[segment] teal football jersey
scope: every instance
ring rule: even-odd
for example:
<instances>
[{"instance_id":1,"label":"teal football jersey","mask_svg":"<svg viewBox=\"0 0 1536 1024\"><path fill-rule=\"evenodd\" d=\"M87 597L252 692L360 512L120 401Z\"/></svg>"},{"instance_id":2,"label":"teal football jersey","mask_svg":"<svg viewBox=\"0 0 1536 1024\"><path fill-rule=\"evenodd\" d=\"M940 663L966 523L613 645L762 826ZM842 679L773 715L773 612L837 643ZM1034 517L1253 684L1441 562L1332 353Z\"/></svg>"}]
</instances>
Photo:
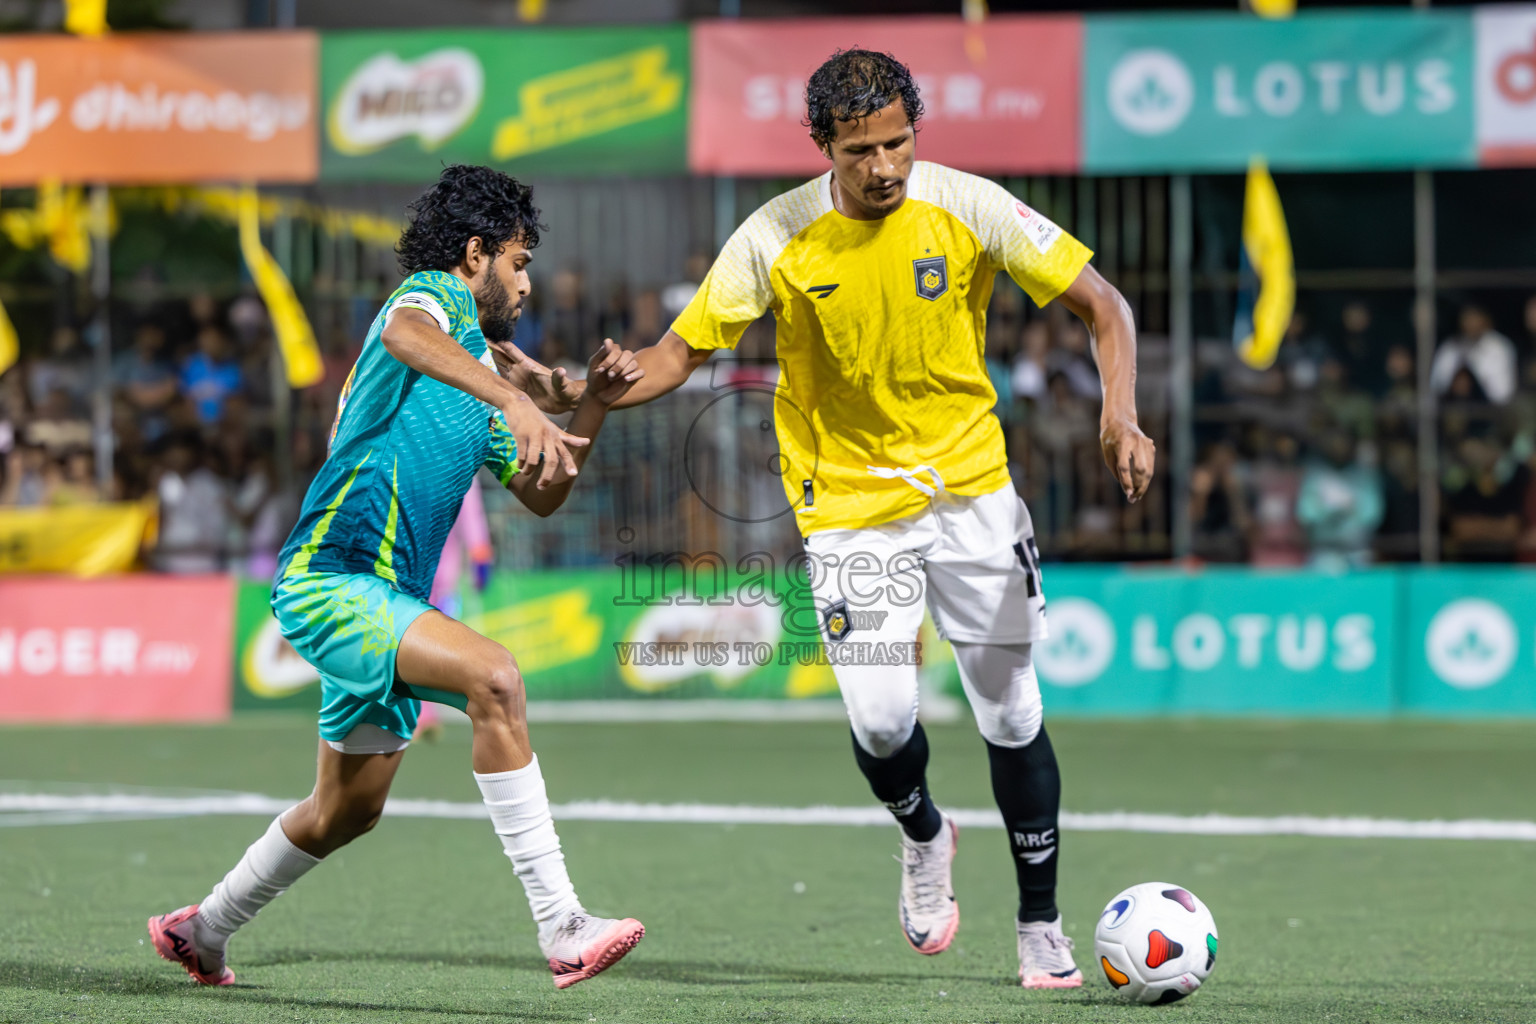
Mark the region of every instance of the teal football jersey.
<instances>
[{"instance_id":1,"label":"teal football jersey","mask_svg":"<svg viewBox=\"0 0 1536 1024\"><path fill-rule=\"evenodd\" d=\"M472 293L458 277L442 271L416 272L402 282L378 314L341 394L327 457L304 500L299 519L280 554L278 578L305 572L372 573L406 594L427 598L445 542L473 477L483 464L490 467L505 486L517 470L515 442L498 409L407 367L387 352L380 337L390 313L403 305L425 310L470 354L491 366Z\"/></svg>"}]
</instances>

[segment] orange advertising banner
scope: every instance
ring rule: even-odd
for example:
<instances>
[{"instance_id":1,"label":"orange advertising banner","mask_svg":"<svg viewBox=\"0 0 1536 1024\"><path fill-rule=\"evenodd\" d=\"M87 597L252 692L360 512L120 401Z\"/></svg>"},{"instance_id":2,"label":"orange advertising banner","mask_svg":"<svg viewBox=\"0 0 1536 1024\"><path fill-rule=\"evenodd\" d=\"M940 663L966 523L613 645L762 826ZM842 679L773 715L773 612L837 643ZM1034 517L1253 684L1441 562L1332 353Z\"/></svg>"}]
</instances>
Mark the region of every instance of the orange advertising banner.
<instances>
[{"instance_id":1,"label":"orange advertising banner","mask_svg":"<svg viewBox=\"0 0 1536 1024\"><path fill-rule=\"evenodd\" d=\"M0 38L0 186L28 185L45 178L116 184L178 183L217 180L304 182L314 180L318 171L317 89L318 37L310 32L127 34L94 39L26 34Z\"/></svg>"}]
</instances>

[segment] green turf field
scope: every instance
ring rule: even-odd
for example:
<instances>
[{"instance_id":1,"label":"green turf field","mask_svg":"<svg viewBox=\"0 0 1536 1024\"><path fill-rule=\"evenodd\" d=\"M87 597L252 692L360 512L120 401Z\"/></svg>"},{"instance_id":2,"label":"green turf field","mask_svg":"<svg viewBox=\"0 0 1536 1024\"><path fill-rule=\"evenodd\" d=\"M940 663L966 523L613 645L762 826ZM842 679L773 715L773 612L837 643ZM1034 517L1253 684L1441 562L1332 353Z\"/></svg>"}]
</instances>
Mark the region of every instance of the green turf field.
<instances>
[{"instance_id":1,"label":"green turf field","mask_svg":"<svg viewBox=\"0 0 1536 1024\"><path fill-rule=\"evenodd\" d=\"M1536 844L1499 841L1319 839L1068 832L1064 837L1061 902L1089 983L1074 993L1025 993L1015 986L1012 872L1000 830L966 832L955 872L964 925L949 953L925 959L909 951L897 927L894 828L736 826L569 822L560 827L574 878L590 910L642 918L649 935L628 959L601 978L557 994L540 958L519 888L486 823L395 818L309 875L231 943L236 987L200 990L144 944L144 918L201 898L267 823L257 816L192 818L0 827L0 1021L547 1021L566 1022L733 1021L1359 1022L1536 1020L1536 991L1527 972L1536 952ZM1055 722L1068 810L1519 819L1535 818L1536 749L1530 725L1188 723ZM552 800L868 805L843 726L825 725L543 725L534 730ZM304 795L312 778L313 723L283 716L206 729L0 729L0 791L27 792L66 783ZM1221 958L1205 991L1169 1008L1121 1007L1091 965L1091 929L1104 902L1126 884L1156 879L1188 885L1212 907L1221 932ZM991 806L984 753L971 728L932 727L932 784L941 802L970 809ZM451 730L440 744L411 749L395 795L473 802L466 730Z\"/></svg>"}]
</instances>

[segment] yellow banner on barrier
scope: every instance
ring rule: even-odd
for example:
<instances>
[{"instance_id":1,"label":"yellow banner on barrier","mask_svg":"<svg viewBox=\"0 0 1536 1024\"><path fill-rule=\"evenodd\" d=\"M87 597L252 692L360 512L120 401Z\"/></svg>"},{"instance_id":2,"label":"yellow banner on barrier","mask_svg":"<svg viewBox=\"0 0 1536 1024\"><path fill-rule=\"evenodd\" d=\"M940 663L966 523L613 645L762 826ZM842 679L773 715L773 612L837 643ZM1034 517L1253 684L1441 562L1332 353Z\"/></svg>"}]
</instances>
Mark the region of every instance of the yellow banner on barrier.
<instances>
[{"instance_id":1,"label":"yellow banner on barrier","mask_svg":"<svg viewBox=\"0 0 1536 1024\"><path fill-rule=\"evenodd\" d=\"M141 547L157 522L157 507L153 501L147 502L0 509L0 573L62 573L85 577L125 571L135 566Z\"/></svg>"}]
</instances>

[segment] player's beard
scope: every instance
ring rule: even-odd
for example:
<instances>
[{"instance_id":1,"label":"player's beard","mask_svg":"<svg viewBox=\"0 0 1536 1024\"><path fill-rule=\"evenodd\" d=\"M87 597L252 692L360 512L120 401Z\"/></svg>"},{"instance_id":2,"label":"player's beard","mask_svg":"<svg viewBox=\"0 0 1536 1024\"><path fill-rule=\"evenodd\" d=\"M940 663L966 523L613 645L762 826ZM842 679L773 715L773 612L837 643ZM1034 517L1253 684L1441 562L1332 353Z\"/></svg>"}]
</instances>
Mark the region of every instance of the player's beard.
<instances>
[{"instance_id":1,"label":"player's beard","mask_svg":"<svg viewBox=\"0 0 1536 1024\"><path fill-rule=\"evenodd\" d=\"M514 300L500 279L493 271L487 275L487 281L475 295L482 332L488 342L505 342L513 339L516 323L520 315L521 299Z\"/></svg>"}]
</instances>

